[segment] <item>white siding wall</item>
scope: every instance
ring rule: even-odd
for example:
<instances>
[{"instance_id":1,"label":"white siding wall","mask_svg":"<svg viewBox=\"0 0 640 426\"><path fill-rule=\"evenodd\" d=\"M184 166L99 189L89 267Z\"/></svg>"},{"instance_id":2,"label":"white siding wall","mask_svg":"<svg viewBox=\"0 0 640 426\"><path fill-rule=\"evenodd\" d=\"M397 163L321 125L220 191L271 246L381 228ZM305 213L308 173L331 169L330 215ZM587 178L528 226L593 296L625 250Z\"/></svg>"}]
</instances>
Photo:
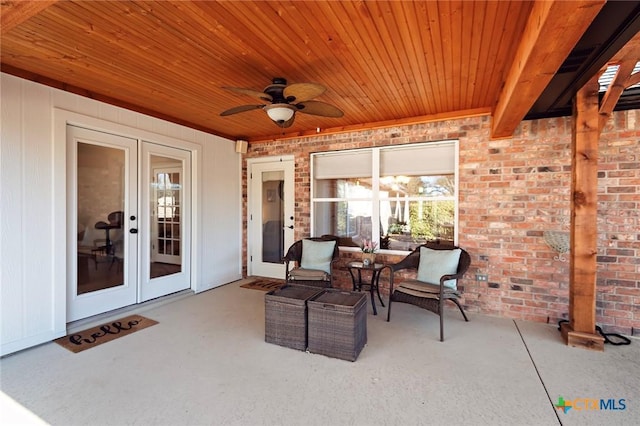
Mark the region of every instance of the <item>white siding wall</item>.
<instances>
[{"instance_id":1,"label":"white siding wall","mask_svg":"<svg viewBox=\"0 0 640 426\"><path fill-rule=\"evenodd\" d=\"M0 74L0 324L0 356L63 336L66 331L66 226L65 140L60 137L60 124L55 118L60 109L69 111L76 123L85 121L85 125L149 140L176 141L176 146L188 145L194 149L193 165L195 172L193 187L195 207L193 227L194 235L193 259L194 291L202 291L241 278L242 223L241 196L241 160L232 141L31 82L5 74Z\"/></svg>"}]
</instances>

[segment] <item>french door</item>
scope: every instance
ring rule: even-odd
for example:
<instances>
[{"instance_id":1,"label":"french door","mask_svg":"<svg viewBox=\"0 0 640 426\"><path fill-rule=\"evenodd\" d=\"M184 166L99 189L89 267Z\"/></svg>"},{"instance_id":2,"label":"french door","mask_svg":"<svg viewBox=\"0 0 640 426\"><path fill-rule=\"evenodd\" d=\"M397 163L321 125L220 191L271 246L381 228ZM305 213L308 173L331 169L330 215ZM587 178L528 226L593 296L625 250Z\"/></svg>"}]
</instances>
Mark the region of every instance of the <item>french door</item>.
<instances>
[{"instance_id":1,"label":"french door","mask_svg":"<svg viewBox=\"0 0 640 426\"><path fill-rule=\"evenodd\" d=\"M67 129L68 257L67 318L69 322L137 303L190 287L190 152L138 140L69 125Z\"/></svg>"},{"instance_id":2,"label":"french door","mask_svg":"<svg viewBox=\"0 0 640 426\"><path fill-rule=\"evenodd\" d=\"M68 181L68 201L69 257L67 300L67 321L73 321L136 303L137 297L137 255L138 235L129 231L137 228L137 165L138 161L137 140L67 125Z\"/></svg>"},{"instance_id":3,"label":"french door","mask_svg":"<svg viewBox=\"0 0 640 426\"><path fill-rule=\"evenodd\" d=\"M248 271L250 275L278 278L284 278L285 271L282 258L288 249L294 241L294 163L293 158L278 158L271 161L264 161L249 163L250 193L248 202L249 208L249 218L248 222L249 230L248 253Z\"/></svg>"},{"instance_id":4,"label":"french door","mask_svg":"<svg viewBox=\"0 0 640 426\"><path fill-rule=\"evenodd\" d=\"M141 227L145 232L141 233L143 240L141 247L141 272L140 301L145 301L185 289L190 287L190 262L191 208L190 153L187 151L151 143L142 142L142 196Z\"/></svg>"}]
</instances>

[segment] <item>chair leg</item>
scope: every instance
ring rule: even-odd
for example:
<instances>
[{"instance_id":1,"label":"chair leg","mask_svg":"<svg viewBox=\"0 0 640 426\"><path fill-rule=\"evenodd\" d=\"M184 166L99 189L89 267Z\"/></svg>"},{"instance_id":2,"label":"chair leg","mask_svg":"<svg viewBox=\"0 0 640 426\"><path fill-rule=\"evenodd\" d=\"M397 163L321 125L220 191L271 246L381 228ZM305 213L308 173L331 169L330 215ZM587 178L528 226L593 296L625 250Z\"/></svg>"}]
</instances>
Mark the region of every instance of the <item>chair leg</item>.
<instances>
[{"instance_id":1,"label":"chair leg","mask_svg":"<svg viewBox=\"0 0 640 426\"><path fill-rule=\"evenodd\" d=\"M439 305L439 312L438 312L440 324L440 341L443 342L444 340L444 329L443 325L444 319L444 301L441 297L438 301Z\"/></svg>"},{"instance_id":2,"label":"chair leg","mask_svg":"<svg viewBox=\"0 0 640 426\"><path fill-rule=\"evenodd\" d=\"M378 297L378 298L380 302L383 307L385 306L382 298L380 294L379 287L380 286L376 286L376 290Z\"/></svg>"},{"instance_id":3,"label":"chair leg","mask_svg":"<svg viewBox=\"0 0 640 426\"><path fill-rule=\"evenodd\" d=\"M388 313L387 318L387 322L391 321L390 320L391 307L392 301L392 296L390 293L388 304L388 309L387 307Z\"/></svg>"},{"instance_id":4,"label":"chair leg","mask_svg":"<svg viewBox=\"0 0 640 426\"><path fill-rule=\"evenodd\" d=\"M441 343L444 339L443 332L443 319L444 309L443 303L441 303L439 316L440 318L440 339ZM469 321L462 307L457 299L447 299L449 300L456 304L456 305L459 309L465 320L467 322Z\"/></svg>"},{"instance_id":5,"label":"chair leg","mask_svg":"<svg viewBox=\"0 0 640 426\"><path fill-rule=\"evenodd\" d=\"M448 299L450 300L456 304L464 318L467 323L469 321L462 307L457 299Z\"/></svg>"}]
</instances>

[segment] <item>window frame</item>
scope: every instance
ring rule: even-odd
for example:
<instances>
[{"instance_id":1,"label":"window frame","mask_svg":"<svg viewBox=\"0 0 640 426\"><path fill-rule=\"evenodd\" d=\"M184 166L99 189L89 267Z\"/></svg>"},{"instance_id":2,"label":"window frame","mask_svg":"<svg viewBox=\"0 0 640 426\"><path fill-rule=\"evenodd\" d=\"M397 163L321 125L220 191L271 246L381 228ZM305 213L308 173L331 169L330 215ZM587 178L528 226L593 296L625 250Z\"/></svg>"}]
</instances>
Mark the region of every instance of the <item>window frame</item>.
<instances>
[{"instance_id":1,"label":"window frame","mask_svg":"<svg viewBox=\"0 0 640 426\"><path fill-rule=\"evenodd\" d=\"M454 225L453 238L454 244L458 245L459 217L459 139L453 139L428 142L420 142L408 144L392 145L350 149L314 152L309 155L310 171L310 228L312 235L315 234L315 206L316 202L335 202L368 201L370 199L337 197L315 197L315 165L314 156L335 153L345 153L363 151L371 151L371 171L372 209L371 213L372 223L372 239L380 246L380 165L381 151L406 148L409 144L414 148L423 146L431 148L435 145L453 145L454 157L453 173L454 177L455 193L453 197L454 207ZM378 253L406 255L411 250L379 249ZM359 252L361 248L355 247L341 246L341 250L349 252Z\"/></svg>"}]
</instances>

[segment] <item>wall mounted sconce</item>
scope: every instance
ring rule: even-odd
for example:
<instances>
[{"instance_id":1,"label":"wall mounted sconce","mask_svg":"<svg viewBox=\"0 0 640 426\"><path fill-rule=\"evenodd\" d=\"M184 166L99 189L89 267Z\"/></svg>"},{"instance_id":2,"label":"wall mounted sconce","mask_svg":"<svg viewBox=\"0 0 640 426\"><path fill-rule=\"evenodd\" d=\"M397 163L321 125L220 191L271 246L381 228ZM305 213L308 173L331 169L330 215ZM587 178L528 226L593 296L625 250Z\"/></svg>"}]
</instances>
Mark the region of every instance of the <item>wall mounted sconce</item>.
<instances>
[{"instance_id":1,"label":"wall mounted sconce","mask_svg":"<svg viewBox=\"0 0 640 426\"><path fill-rule=\"evenodd\" d=\"M558 260L564 262L568 261L564 254L569 252L570 248L570 236L568 232L552 231L543 231L543 237L546 244L552 249L558 253L558 256L554 256L554 260Z\"/></svg>"}]
</instances>

